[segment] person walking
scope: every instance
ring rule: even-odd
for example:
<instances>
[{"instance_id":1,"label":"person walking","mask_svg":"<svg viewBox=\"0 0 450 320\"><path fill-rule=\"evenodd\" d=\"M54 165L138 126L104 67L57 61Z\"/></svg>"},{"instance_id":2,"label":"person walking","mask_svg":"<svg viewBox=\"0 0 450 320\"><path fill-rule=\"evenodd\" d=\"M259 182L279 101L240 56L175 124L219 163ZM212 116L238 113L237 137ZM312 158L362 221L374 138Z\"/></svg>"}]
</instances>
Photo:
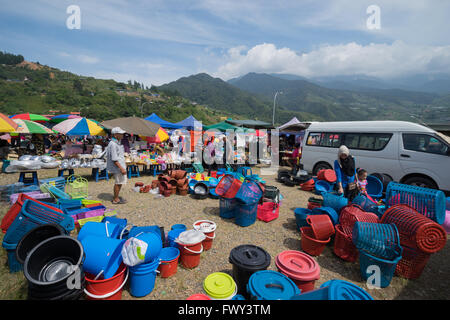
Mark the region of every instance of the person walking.
<instances>
[{"instance_id":1,"label":"person walking","mask_svg":"<svg viewBox=\"0 0 450 320\"><path fill-rule=\"evenodd\" d=\"M356 172L355 161L354 157L350 155L350 151L345 145L341 145L338 151L338 159L334 163L334 169L336 174L337 180L336 182L337 186L338 192L342 194L351 201L356 197L359 191L358 190L356 180Z\"/></svg>"},{"instance_id":2,"label":"person walking","mask_svg":"<svg viewBox=\"0 0 450 320\"><path fill-rule=\"evenodd\" d=\"M106 153L107 161L107 171L113 173L115 181L113 191L113 195L112 204L123 204L128 202L126 200L119 196L122 186L127 183L127 176L125 160L124 153L124 148L120 141L122 141L125 131L119 127L116 127L111 130L112 137L107 147Z\"/></svg>"}]
</instances>

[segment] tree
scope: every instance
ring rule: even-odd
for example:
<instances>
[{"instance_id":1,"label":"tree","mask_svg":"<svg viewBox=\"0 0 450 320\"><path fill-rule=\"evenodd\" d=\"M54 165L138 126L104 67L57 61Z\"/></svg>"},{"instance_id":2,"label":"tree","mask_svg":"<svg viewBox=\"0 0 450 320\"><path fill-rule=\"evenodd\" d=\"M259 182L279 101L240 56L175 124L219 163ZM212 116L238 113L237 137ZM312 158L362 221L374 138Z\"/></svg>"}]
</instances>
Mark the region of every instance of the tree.
<instances>
[{"instance_id":1,"label":"tree","mask_svg":"<svg viewBox=\"0 0 450 320\"><path fill-rule=\"evenodd\" d=\"M78 93L79 94L81 95L83 91L83 86L80 80L79 79L75 79L73 83L73 87Z\"/></svg>"}]
</instances>

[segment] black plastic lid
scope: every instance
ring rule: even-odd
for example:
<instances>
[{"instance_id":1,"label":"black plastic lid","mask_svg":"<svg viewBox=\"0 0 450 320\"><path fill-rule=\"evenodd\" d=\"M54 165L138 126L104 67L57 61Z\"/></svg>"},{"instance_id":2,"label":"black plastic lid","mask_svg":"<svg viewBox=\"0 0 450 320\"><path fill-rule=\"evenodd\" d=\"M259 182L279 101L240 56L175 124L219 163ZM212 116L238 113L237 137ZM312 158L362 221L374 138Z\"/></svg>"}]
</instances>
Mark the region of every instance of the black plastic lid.
<instances>
[{"instance_id":1,"label":"black plastic lid","mask_svg":"<svg viewBox=\"0 0 450 320\"><path fill-rule=\"evenodd\" d=\"M245 269L252 271L257 270L264 270L270 265L271 257L263 248L253 245L246 244L248 245L241 245L236 247L231 250L229 258L229 262L234 265L240 268Z\"/></svg>"}]
</instances>

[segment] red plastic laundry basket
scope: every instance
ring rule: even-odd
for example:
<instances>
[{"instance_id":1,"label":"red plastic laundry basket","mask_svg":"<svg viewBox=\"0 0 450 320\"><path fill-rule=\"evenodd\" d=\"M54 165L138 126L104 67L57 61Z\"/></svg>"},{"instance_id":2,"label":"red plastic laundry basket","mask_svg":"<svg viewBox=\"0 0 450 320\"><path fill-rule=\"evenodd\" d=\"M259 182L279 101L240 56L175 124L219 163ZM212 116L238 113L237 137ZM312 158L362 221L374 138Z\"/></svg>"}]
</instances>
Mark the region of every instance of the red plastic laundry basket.
<instances>
[{"instance_id":1,"label":"red plastic laundry basket","mask_svg":"<svg viewBox=\"0 0 450 320\"><path fill-rule=\"evenodd\" d=\"M324 249L326 245L326 244L330 242L331 238L329 238L326 240L320 240L315 238L311 227L302 227L301 229L300 227L301 233L301 244L302 250L309 254L309 255L316 256L320 256Z\"/></svg>"},{"instance_id":2,"label":"red plastic laundry basket","mask_svg":"<svg viewBox=\"0 0 450 320\"><path fill-rule=\"evenodd\" d=\"M12 205L2 220L1 224L1 228L4 234L5 233L6 233L8 229L19 213L25 200L30 200L39 203L39 204L51 209L60 213L64 212L58 208L49 205L39 201L25 194L21 193L18 197L16 202Z\"/></svg>"},{"instance_id":3,"label":"red plastic laundry basket","mask_svg":"<svg viewBox=\"0 0 450 320\"><path fill-rule=\"evenodd\" d=\"M352 237L347 235L344 233L340 224L335 226L335 232L334 246L334 252L337 256L346 261L351 262L355 262L358 257L358 251L353 242Z\"/></svg>"},{"instance_id":4,"label":"red plastic laundry basket","mask_svg":"<svg viewBox=\"0 0 450 320\"><path fill-rule=\"evenodd\" d=\"M349 236L352 236L353 229L355 222L365 222L378 223L379 221L378 217L376 214L363 211L360 206L354 204L350 204L350 205L343 207L341 210L339 218L339 222L341 226L344 233Z\"/></svg>"},{"instance_id":5,"label":"red plastic laundry basket","mask_svg":"<svg viewBox=\"0 0 450 320\"><path fill-rule=\"evenodd\" d=\"M279 204L272 202L262 202L264 203L258 205L257 214L257 218L262 221L267 222L271 221L279 217Z\"/></svg>"},{"instance_id":6,"label":"red plastic laundry basket","mask_svg":"<svg viewBox=\"0 0 450 320\"><path fill-rule=\"evenodd\" d=\"M419 278L423 271L431 255L423 252L417 249L403 246L402 259L398 263L395 271L396 275L409 279L415 279Z\"/></svg>"},{"instance_id":7,"label":"red plastic laundry basket","mask_svg":"<svg viewBox=\"0 0 450 320\"><path fill-rule=\"evenodd\" d=\"M234 176L230 175L225 175L220 181L216 187L215 191L219 196L227 199L231 199L235 197L239 190L242 184L242 182L238 179L234 178Z\"/></svg>"},{"instance_id":8,"label":"red plastic laundry basket","mask_svg":"<svg viewBox=\"0 0 450 320\"><path fill-rule=\"evenodd\" d=\"M401 245L418 249L428 254L434 253L442 249L445 245L447 241L447 235L444 228L429 218L426 217L413 208L405 204L398 204L387 209L381 218L381 223L392 223L396 225L399 232Z\"/></svg>"}]
</instances>

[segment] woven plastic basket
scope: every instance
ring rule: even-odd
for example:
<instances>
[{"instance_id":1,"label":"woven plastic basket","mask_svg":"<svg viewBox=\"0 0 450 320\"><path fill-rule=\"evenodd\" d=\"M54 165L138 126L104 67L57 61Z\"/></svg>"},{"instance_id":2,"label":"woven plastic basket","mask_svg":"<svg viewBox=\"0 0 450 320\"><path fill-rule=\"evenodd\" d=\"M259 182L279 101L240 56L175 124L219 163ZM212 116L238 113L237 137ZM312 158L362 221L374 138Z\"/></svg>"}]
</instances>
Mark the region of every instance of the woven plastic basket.
<instances>
[{"instance_id":1,"label":"woven plastic basket","mask_svg":"<svg viewBox=\"0 0 450 320\"><path fill-rule=\"evenodd\" d=\"M359 221L360 222L367 222L378 223L379 221L378 216L373 213L366 212L362 210L362 208L356 205L352 204L342 208L339 218L339 223L341 224L342 230L346 235L352 236L354 224Z\"/></svg>"}]
</instances>

